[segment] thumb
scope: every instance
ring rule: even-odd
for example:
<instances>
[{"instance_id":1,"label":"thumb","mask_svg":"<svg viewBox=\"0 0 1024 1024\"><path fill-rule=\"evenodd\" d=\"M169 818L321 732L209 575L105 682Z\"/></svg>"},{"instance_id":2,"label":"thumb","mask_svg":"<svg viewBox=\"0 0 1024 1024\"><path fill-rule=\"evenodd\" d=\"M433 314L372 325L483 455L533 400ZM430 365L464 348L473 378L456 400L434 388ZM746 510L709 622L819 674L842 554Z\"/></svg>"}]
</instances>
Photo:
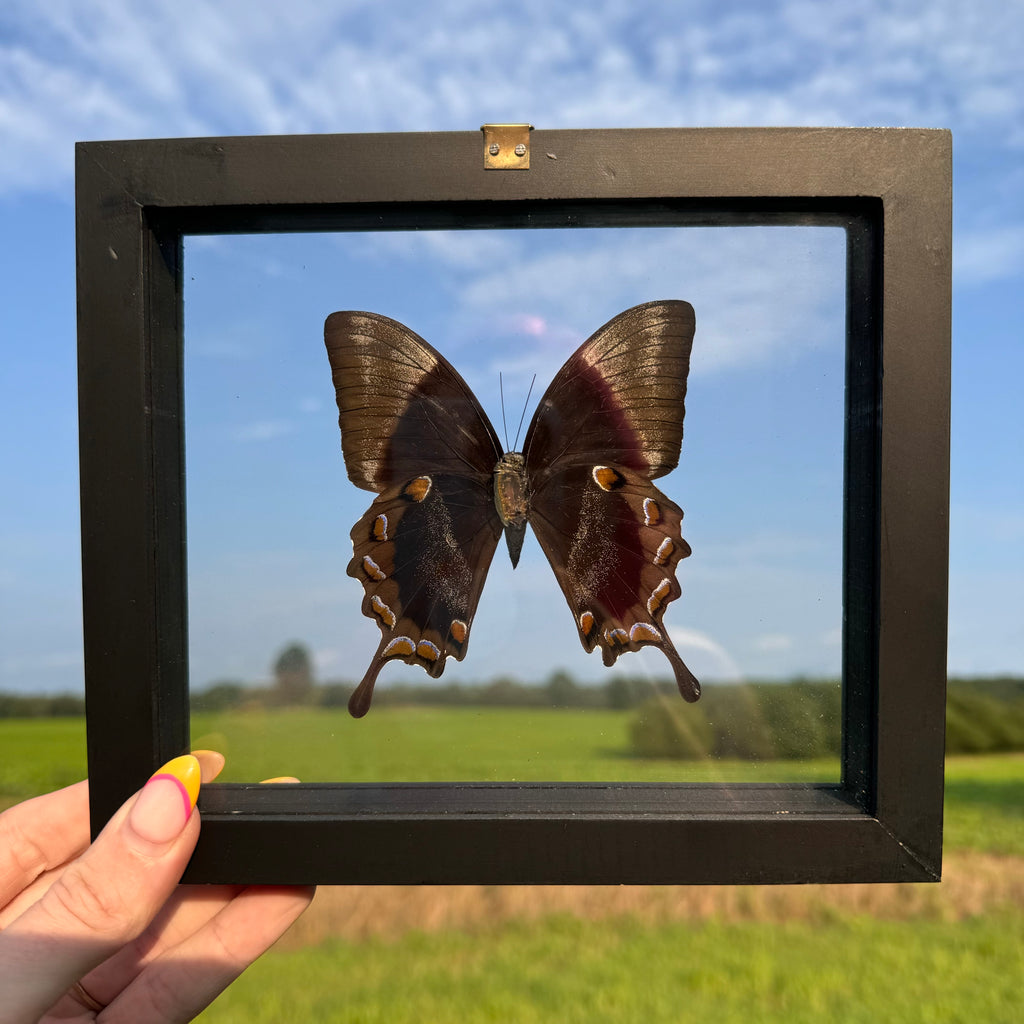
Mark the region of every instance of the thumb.
<instances>
[{"instance_id":1,"label":"thumb","mask_svg":"<svg viewBox=\"0 0 1024 1024\"><path fill-rule=\"evenodd\" d=\"M200 785L200 764L195 757L188 755L171 760L154 774L140 792L126 802L83 855L69 865L43 896L0 934L0 990L5 993L4 1012L12 1014L11 1020L34 1020L52 1005L73 983L142 932L170 896L183 871L199 836L199 815L193 812Z\"/></svg>"}]
</instances>

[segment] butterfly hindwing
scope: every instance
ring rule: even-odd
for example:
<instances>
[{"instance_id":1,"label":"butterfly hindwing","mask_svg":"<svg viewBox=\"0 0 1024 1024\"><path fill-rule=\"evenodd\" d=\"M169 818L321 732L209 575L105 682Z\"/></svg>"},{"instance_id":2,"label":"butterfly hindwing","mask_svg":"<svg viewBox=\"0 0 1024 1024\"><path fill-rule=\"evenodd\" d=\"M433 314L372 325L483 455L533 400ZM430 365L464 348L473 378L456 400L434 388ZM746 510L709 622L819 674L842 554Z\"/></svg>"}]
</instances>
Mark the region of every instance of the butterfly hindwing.
<instances>
[{"instance_id":1,"label":"butterfly hindwing","mask_svg":"<svg viewBox=\"0 0 1024 1024\"><path fill-rule=\"evenodd\" d=\"M682 510L643 476L623 466L597 465L570 465L547 473L542 488L532 494L530 521L573 614L580 641L588 652L600 648L605 665L613 665L620 654L649 645L663 650L672 665L680 692L687 701L696 701L700 694L699 684L682 661L661 621L668 604L681 594L675 575L677 563L691 552L681 533Z\"/></svg>"},{"instance_id":2,"label":"butterfly hindwing","mask_svg":"<svg viewBox=\"0 0 1024 1024\"><path fill-rule=\"evenodd\" d=\"M354 554L347 571L364 585L363 613L377 622L383 636L364 680L354 694L350 707L357 718L368 709L376 676L385 662L394 659L421 665L433 677L441 676L447 656L465 657L473 616L502 527L488 489L465 477L438 474L418 477L381 493L351 531Z\"/></svg>"},{"instance_id":3,"label":"butterfly hindwing","mask_svg":"<svg viewBox=\"0 0 1024 1024\"><path fill-rule=\"evenodd\" d=\"M351 531L354 554L347 571L364 585L363 612L380 626L382 641L348 707L357 718L367 712L378 672L388 660L398 659L422 665L432 676L441 676L448 655L460 660L466 652L471 624L502 525L494 505L492 474L501 450L494 431L471 391L447 361L422 339L396 321L369 313L334 313L325 324L325 340L333 372L346 465L353 483L380 493Z\"/></svg>"}]
</instances>

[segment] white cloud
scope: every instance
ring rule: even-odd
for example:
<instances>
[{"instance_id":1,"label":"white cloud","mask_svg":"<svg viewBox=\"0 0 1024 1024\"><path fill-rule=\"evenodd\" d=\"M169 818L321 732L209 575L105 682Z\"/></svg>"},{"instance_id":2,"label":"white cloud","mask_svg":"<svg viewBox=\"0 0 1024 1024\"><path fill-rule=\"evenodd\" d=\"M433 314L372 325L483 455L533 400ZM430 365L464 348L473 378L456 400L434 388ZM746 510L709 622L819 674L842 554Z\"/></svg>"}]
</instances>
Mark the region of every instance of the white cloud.
<instances>
[{"instance_id":1,"label":"white cloud","mask_svg":"<svg viewBox=\"0 0 1024 1024\"><path fill-rule=\"evenodd\" d=\"M508 232L475 231L386 232L366 236L365 251L370 258L384 261L398 258L408 260L435 260L454 270L475 271L495 265L504 266L520 257L522 250L522 239ZM340 238L338 244L347 249L348 238Z\"/></svg>"},{"instance_id":2,"label":"white cloud","mask_svg":"<svg viewBox=\"0 0 1024 1024\"><path fill-rule=\"evenodd\" d=\"M1013 546L1024 540L1024 510L1017 506L1004 507L955 502L951 508L950 522L954 564L961 559L970 541L981 538L994 547L1002 545ZM1024 487L1018 485L1013 495L1018 501L1024 494ZM978 557L976 548L971 556ZM1006 565L1005 560L1000 563Z\"/></svg>"},{"instance_id":3,"label":"white cloud","mask_svg":"<svg viewBox=\"0 0 1024 1024\"><path fill-rule=\"evenodd\" d=\"M544 127L759 124L915 124L957 127L968 136L1001 124L1003 144L1024 143L1024 99L1018 55L1024 47L1024 13L1002 0L934 0L925 7L915 0L834 5L792 0L744 6L697 3L684 16L675 5L654 0L627 5L611 0L568 12L554 4L470 3L466 0L329 5L303 0L282 5L227 2L214 5L179 4L171 0L83 0L42 4L12 0L0 17L0 131L6 141L0 161L0 191L67 187L74 139L214 134L451 129L472 130L482 121L529 119Z\"/></svg>"},{"instance_id":4,"label":"white cloud","mask_svg":"<svg viewBox=\"0 0 1024 1024\"><path fill-rule=\"evenodd\" d=\"M272 419L253 422L235 427L231 431L232 440L245 443L252 442L260 442L274 439L290 433L295 430L295 424L288 420L280 419Z\"/></svg>"},{"instance_id":5,"label":"white cloud","mask_svg":"<svg viewBox=\"0 0 1024 1024\"><path fill-rule=\"evenodd\" d=\"M252 347L243 337L207 336L198 338L190 338L188 343L193 354L216 359L238 360L251 358L252 352Z\"/></svg>"},{"instance_id":6,"label":"white cloud","mask_svg":"<svg viewBox=\"0 0 1024 1024\"><path fill-rule=\"evenodd\" d=\"M954 236L954 280L959 285L982 285L997 281L1021 277L1024 273L1024 222L1012 222L986 228L976 228Z\"/></svg>"},{"instance_id":7,"label":"white cloud","mask_svg":"<svg viewBox=\"0 0 1024 1024\"><path fill-rule=\"evenodd\" d=\"M808 0L693 1L684 7L664 0L594 0L588 5L396 0L390 4L294 0L283 6L230 0L206 6L167 0L6 0L0 17L0 198L37 193L70 197L75 140L287 132L473 130L484 121L529 119L540 128L736 124L907 124L947 126L954 130L957 198L956 281L968 285L1011 280L1024 270L1020 154L1024 142L1024 7L1001 0L878 0L830 5ZM750 251L658 249L665 276L642 279L634 252L590 244L587 252L534 258L485 233L425 233L415 241L452 271L466 324L495 299L504 304L494 329L520 340L493 348L494 370L538 374L541 387L564 359L568 338L580 341L602 322L578 286L599 274L643 298L680 295L697 306L699 344L693 374L813 346L819 305L788 293L781 260L767 243ZM780 586L812 595L837 591L828 574L779 577L785 553L758 537L749 550L703 547L688 570L691 581L717 579L718 619L708 616L689 640L692 658L709 657L708 675L730 675L755 634L789 629L797 617L780 615L763 623L745 605L744 631L726 632L741 618L724 597L756 589L761 607L778 607ZM492 646L477 637L469 671L485 675L522 656L564 649L570 670L602 673L599 657L585 661L566 611L556 627L557 589L539 610L529 589L494 591ZM1000 606L1013 607L1012 573L952 596L971 629L951 635L951 661L976 656L997 667L1019 663L1020 632L989 633L993 593L1012 595ZM344 536L338 581L352 586L321 632L373 648L377 629L357 615L358 586L344 577ZM240 308L234 332L218 338L189 338L190 353L251 359L268 345L257 324L242 324ZM268 589L265 615L243 639L276 635L276 615L323 601L325 588ZM307 422L232 407L239 440L266 440ZM839 616L831 611L795 639L795 650L806 652ZM523 627L514 634L507 629L505 593L520 603ZM999 528L1011 544L1020 539L1019 522L1009 518ZM764 273L737 272L736 261L747 255ZM806 279L817 267L791 252ZM612 287L607 315L625 307ZM280 631L286 638L300 621L289 618ZM521 232L514 244L527 248L531 233ZM189 245L217 246L221 240L197 239ZM765 315L752 328L748 316L754 309ZM811 325L794 339L792 324ZM229 600L208 609L224 615ZM985 393L998 405L998 387Z\"/></svg>"},{"instance_id":8,"label":"white cloud","mask_svg":"<svg viewBox=\"0 0 1024 1024\"><path fill-rule=\"evenodd\" d=\"M22 655L4 659L0 664L0 677L11 677L41 673L51 673L57 670L65 670L70 669L80 673L84 665L84 657L81 650L70 650Z\"/></svg>"},{"instance_id":9,"label":"white cloud","mask_svg":"<svg viewBox=\"0 0 1024 1024\"><path fill-rule=\"evenodd\" d=\"M680 654L698 677L732 681L741 679L743 674L734 658L723 646L708 634L695 629L684 627L673 627L668 629L668 633Z\"/></svg>"},{"instance_id":10,"label":"white cloud","mask_svg":"<svg viewBox=\"0 0 1024 1024\"><path fill-rule=\"evenodd\" d=\"M778 633L757 635L753 640L753 646L756 651L767 653L776 653L788 651L793 647L794 640L790 635Z\"/></svg>"},{"instance_id":11,"label":"white cloud","mask_svg":"<svg viewBox=\"0 0 1024 1024\"><path fill-rule=\"evenodd\" d=\"M335 647L323 647L314 651L312 658L317 674L321 676L325 673L330 673L349 669L348 659L350 652L344 649Z\"/></svg>"},{"instance_id":12,"label":"white cloud","mask_svg":"<svg viewBox=\"0 0 1024 1024\"><path fill-rule=\"evenodd\" d=\"M424 233L404 236L397 251L409 260L438 259L449 268L454 307L446 341L451 347L479 341L482 326L489 339L515 342L496 346L486 376L492 380L499 372L526 387L533 372L545 387L569 352L616 312L640 301L663 298L686 298L696 306L699 346L695 348L691 373L696 375L780 357L791 360L803 352L842 340L845 277L843 239L839 230L790 228L684 229L647 229L514 235L488 232L468 243L470 249L488 250L495 243L506 247L502 258L475 263L465 259L458 235L477 235L473 232Z\"/></svg>"}]
</instances>

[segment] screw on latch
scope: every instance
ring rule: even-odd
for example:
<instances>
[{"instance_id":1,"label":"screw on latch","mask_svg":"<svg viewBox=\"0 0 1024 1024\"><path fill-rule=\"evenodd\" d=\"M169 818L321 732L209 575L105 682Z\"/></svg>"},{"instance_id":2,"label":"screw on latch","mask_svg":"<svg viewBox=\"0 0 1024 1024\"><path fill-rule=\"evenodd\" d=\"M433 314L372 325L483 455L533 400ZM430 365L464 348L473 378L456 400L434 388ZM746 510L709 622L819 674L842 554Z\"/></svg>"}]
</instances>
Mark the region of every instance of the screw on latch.
<instances>
[{"instance_id":1,"label":"screw on latch","mask_svg":"<svg viewBox=\"0 0 1024 1024\"><path fill-rule=\"evenodd\" d=\"M528 170L530 165L530 155L529 136L532 126L525 123L518 124L488 124L481 126L484 136L484 169L503 169Z\"/></svg>"}]
</instances>

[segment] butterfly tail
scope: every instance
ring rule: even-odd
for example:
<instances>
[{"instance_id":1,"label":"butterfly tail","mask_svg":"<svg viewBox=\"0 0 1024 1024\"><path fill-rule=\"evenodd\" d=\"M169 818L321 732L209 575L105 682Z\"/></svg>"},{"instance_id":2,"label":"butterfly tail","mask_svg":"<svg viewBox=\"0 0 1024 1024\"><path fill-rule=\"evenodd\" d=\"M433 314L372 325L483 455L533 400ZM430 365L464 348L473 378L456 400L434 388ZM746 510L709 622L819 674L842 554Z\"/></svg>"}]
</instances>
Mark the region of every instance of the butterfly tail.
<instances>
[{"instance_id":1,"label":"butterfly tail","mask_svg":"<svg viewBox=\"0 0 1024 1024\"><path fill-rule=\"evenodd\" d=\"M364 717L370 708L375 684L379 673L386 660L378 654L372 661L365 675L352 694L348 703L348 709L351 716L357 719Z\"/></svg>"},{"instance_id":2,"label":"butterfly tail","mask_svg":"<svg viewBox=\"0 0 1024 1024\"><path fill-rule=\"evenodd\" d=\"M701 694L700 683L686 665L672 644L670 639L665 634L662 647L672 666L679 691L684 700L690 703L696 702Z\"/></svg>"}]
</instances>

